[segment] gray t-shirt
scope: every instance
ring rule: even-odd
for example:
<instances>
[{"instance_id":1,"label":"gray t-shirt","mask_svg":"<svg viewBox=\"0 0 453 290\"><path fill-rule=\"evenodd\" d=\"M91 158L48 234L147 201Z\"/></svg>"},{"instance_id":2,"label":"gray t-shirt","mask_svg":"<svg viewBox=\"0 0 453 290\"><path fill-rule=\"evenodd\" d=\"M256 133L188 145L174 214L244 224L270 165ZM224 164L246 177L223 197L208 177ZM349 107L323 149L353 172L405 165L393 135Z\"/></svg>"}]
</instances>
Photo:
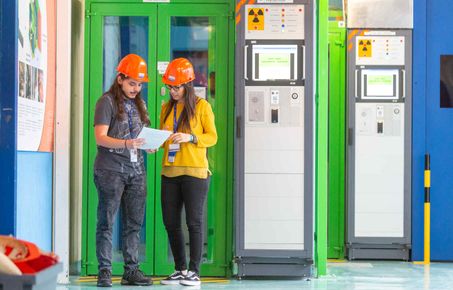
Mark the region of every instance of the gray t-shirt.
<instances>
[{"instance_id":1,"label":"gray t-shirt","mask_svg":"<svg viewBox=\"0 0 453 290\"><path fill-rule=\"evenodd\" d=\"M134 101L125 97L124 107L125 111L123 119L117 119L117 109L113 97L106 93L97 101L94 120L94 125L109 125L107 136L119 139L133 139L137 137L144 125L140 119L140 115ZM144 159L142 150L138 150L138 158L137 162L131 162L130 150L123 148L112 149L104 147L97 145L98 150L94 165L94 169L101 169L124 173L133 173L140 174L144 173Z\"/></svg>"}]
</instances>

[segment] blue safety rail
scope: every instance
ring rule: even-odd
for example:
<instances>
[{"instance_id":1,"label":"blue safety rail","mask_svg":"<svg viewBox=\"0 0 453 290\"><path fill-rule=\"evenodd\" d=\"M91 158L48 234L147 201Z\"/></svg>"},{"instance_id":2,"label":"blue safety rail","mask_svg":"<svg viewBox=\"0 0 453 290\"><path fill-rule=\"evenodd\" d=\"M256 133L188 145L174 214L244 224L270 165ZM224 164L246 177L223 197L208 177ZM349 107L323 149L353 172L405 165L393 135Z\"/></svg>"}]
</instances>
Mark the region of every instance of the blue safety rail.
<instances>
[{"instance_id":1,"label":"blue safety rail","mask_svg":"<svg viewBox=\"0 0 453 290\"><path fill-rule=\"evenodd\" d=\"M18 76L17 45L17 1L0 1L0 105L0 207L0 234L15 234L16 212L16 169L17 163L16 148L17 136L16 132L17 116L17 80Z\"/></svg>"}]
</instances>

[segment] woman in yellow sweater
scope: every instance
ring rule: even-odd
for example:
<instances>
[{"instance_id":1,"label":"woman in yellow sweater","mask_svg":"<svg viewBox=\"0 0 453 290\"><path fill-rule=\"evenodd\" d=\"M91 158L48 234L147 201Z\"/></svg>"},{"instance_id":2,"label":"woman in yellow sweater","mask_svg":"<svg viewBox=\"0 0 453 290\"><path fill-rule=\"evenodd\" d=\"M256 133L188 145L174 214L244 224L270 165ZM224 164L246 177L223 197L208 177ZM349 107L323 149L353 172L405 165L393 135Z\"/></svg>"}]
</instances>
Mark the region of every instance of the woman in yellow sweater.
<instances>
[{"instance_id":1,"label":"woman in yellow sweater","mask_svg":"<svg viewBox=\"0 0 453 290\"><path fill-rule=\"evenodd\" d=\"M216 144L217 138L213 112L209 103L205 100L195 96L193 84L195 77L192 64L186 58L179 58L174 60L169 64L162 80L170 91L170 100L162 106L160 118L160 128L174 132L164 145L165 152L162 162L162 180L161 193L163 220L167 231L175 263L175 272L167 278L161 280L161 284L180 284L188 286L200 285L199 268L202 254L203 242L203 229L204 205L208 191L211 172L208 170L207 148ZM190 263L187 269L184 238L181 226L181 215L183 205L185 209L190 242Z\"/></svg>"}]
</instances>

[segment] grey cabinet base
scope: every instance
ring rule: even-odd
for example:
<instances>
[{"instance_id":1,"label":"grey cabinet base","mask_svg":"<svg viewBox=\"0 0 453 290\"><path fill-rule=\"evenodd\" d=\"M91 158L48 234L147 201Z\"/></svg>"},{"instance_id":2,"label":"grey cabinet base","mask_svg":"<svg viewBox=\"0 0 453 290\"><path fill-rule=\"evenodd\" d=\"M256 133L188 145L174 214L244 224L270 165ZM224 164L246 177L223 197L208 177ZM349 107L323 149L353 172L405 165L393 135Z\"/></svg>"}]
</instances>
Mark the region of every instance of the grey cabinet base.
<instances>
[{"instance_id":1,"label":"grey cabinet base","mask_svg":"<svg viewBox=\"0 0 453 290\"><path fill-rule=\"evenodd\" d=\"M349 260L356 260L360 259L367 260L365 259L376 260L399 260L408 261L410 258L410 250L408 247L402 246L383 245L382 246L376 245L368 245L352 244L347 247L347 256Z\"/></svg>"},{"instance_id":2,"label":"grey cabinet base","mask_svg":"<svg viewBox=\"0 0 453 290\"><path fill-rule=\"evenodd\" d=\"M312 260L292 258L283 259L277 258L242 258L236 260L238 267L238 278L249 277L276 277L291 278L289 277L297 278L312 277Z\"/></svg>"}]
</instances>

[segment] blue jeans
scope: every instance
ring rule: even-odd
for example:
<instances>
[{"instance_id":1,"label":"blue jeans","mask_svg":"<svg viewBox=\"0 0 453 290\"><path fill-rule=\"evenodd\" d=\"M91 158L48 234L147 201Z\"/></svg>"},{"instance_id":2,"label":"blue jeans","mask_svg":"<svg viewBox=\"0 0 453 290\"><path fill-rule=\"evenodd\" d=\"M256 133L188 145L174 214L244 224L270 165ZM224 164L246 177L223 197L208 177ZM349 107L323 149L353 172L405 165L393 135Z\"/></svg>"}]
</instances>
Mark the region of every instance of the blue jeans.
<instances>
[{"instance_id":1,"label":"blue jeans","mask_svg":"<svg viewBox=\"0 0 453 290\"><path fill-rule=\"evenodd\" d=\"M99 265L99 269L111 269L112 265L112 233L114 221L120 205L122 210L122 231L121 235L122 243L122 250L126 273L137 268L138 268L138 249L140 242L139 234L143 223L145 210L146 196L146 174L122 173L99 169L94 171L94 180L98 193L99 201L97 211L96 246L96 253Z\"/></svg>"}]
</instances>

